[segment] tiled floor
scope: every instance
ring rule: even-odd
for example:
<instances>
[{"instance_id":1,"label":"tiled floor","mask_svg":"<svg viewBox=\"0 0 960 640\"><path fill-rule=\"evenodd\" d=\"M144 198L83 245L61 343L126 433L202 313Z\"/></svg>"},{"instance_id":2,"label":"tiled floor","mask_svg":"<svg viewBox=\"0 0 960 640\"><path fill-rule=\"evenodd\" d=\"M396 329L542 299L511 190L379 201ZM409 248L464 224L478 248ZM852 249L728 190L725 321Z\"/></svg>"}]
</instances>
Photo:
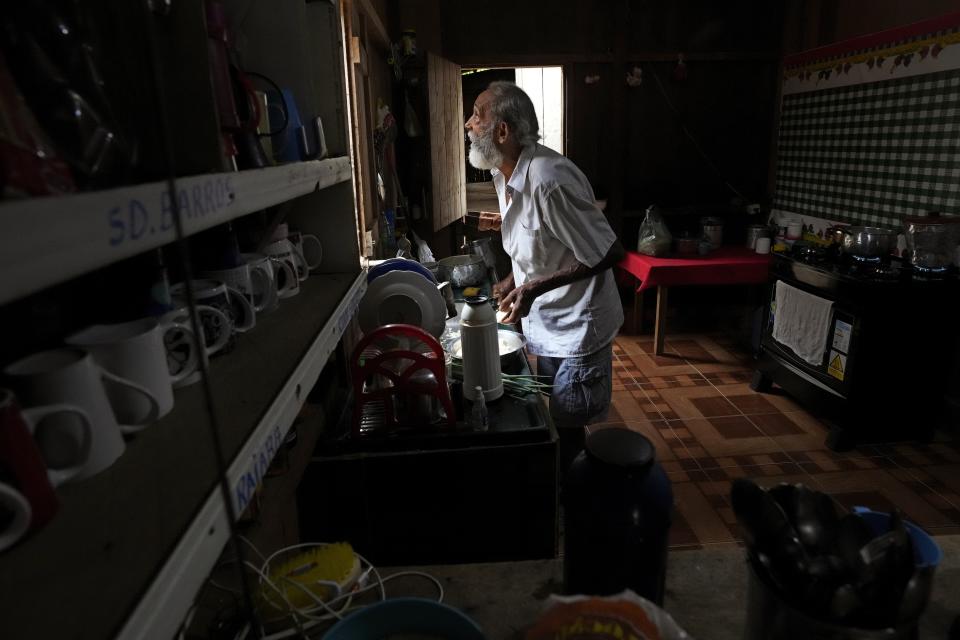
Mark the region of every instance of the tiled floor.
<instances>
[{"instance_id":1,"label":"tiled floor","mask_svg":"<svg viewBox=\"0 0 960 640\"><path fill-rule=\"evenodd\" d=\"M881 511L898 507L907 518L934 534L960 533L960 441L941 436L929 444L899 444L863 446L850 452L836 454L825 447L826 427L780 391L762 395L750 390L751 358L717 335L676 335L667 341L665 356L654 356L651 336L618 336L614 348L613 406L607 421L589 429L621 424L646 434L656 446L658 457L672 481L676 507L671 533L671 549L737 544L741 540L729 500L730 480L741 477L754 479L766 487L781 482L800 482L829 494L844 508L861 504Z\"/></svg>"}]
</instances>

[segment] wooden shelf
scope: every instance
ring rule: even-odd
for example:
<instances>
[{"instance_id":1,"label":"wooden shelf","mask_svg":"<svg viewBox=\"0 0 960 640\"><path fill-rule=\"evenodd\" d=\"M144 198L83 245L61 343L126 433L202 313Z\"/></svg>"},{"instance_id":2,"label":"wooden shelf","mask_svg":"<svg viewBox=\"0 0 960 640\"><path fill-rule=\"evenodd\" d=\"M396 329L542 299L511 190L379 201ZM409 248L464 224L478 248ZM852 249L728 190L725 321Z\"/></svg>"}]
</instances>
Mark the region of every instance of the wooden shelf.
<instances>
[{"instance_id":1,"label":"wooden shelf","mask_svg":"<svg viewBox=\"0 0 960 640\"><path fill-rule=\"evenodd\" d=\"M175 411L128 442L127 450L112 467L92 478L60 488L61 510L50 524L0 557L0 593L4 594L3 621L4 637L57 637L75 635L80 629L85 637L172 637L227 540L229 532L225 507L221 497L208 417L200 384L177 390ZM305 281L298 296L283 301L278 311L258 318L256 329L239 337L235 350L212 360L209 371L222 444L229 467L227 475L236 512L242 511L348 324L366 288L365 272L320 274Z\"/></svg>"},{"instance_id":2,"label":"wooden shelf","mask_svg":"<svg viewBox=\"0 0 960 640\"><path fill-rule=\"evenodd\" d=\"M13 201L0 205L0 228L5 229L0 239L0 305L104 266L175 241L175 235L167 181L144 184L66 196ZM184 233L188 236L239 217L317 190L351 179L351 164L348 156L237 172L210 174L177 178L176 185L184 223Z\"/></svg>"}]
</instances>

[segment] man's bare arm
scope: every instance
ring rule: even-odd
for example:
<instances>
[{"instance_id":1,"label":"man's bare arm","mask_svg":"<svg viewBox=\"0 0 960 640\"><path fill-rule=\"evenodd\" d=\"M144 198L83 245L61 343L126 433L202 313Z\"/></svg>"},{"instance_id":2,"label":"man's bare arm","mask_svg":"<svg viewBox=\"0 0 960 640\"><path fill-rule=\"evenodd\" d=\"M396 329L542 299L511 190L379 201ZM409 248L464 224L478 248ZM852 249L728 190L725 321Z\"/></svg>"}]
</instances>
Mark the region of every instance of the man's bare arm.
<instances>
[{"instance_id":1,"label":"man's bare arm","mask_svg":"<svg viewBox=\"0 0 960 640\"><path fill-rule=\"evenodd\" d=\"M507 324L515 323L528 314L535 299L544 293L579 280L594 276L619 263L625 257L625 250L617 238L602 260L593 267L589 267L579 262L548 276L531 280L514 289L500 300L500 311L510 311L503 322Z\"/></svg>"}]
</instances>

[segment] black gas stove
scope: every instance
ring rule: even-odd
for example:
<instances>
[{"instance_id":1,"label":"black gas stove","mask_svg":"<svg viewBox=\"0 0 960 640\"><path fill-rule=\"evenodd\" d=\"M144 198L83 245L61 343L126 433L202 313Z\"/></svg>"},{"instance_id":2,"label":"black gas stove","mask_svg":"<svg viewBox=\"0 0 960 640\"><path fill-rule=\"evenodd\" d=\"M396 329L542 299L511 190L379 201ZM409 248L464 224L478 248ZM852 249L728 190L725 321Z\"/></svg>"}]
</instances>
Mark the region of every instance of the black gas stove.
<instances>
[{"instance_id":1,"label":"black gas stove","mask_svg":"<svg viewBox=\"0 0 960 640\"><path fill-rule=\"evenodd\" d=\"M919 270L896 258L862 259L827 248L797 243L789 253L774 255L771 265L771 293L761 343L762 347L753 385L760 392L775 382L832 427L827 444L838 451L862 442L925 439L931 437L940 411L958 330L958 308L960 304L960 284L954 271L930 272ZM778 289L787 297L796 289L817 298L804 298L823 308L829 305L822 355L818 351L803 358L773 335L777 323ZM794 341L781 326L779 336L789 343Z\"/></svg>"}]
</instances>

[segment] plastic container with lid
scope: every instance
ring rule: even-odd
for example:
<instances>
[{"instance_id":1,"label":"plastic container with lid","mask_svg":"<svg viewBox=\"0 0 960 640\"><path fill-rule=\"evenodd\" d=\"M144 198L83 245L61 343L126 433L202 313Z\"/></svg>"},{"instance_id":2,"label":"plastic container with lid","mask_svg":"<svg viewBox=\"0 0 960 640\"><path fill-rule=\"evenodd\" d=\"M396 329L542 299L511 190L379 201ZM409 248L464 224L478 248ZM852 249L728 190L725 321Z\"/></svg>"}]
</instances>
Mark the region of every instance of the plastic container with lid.
<instances>
[{"instance_id":1,"label":"plastic container with lid","mask_svg":"<svg viewBox=\"0 0 960 640\"><path fill-rule=\"evenodd\" d=\"M713 248L717 248L721 246L723 241L723 220L716 217L705 217L700 220L703 239L711 244Z\"/></svg>"},{"instance_id":2,"label":"plastic container with lid","mask_svg":"<svg viewBox=\"0 0 960 640\"><path fill-rule=\"evenodd\" d=\"M756 248L757 239L762 238L770 238L770 228L766 225L756 224L747 226L747 231L746 248L753 250L757 249Z\"/></svg>"},{"instance_id":3,"label":"plastic container with lid","mask_svg":"<svg viewBox=\"0 0 960 640\"><path fill-rule=\"evenodd\" d=\"M673 503L671 483L656 458L653 444L640 433L624 428L611 427L593 431L585 439L585 450L576 457L568 470L563 487L565 514L564 555L564 589L567 594L611 595L628 588L654 603L663 604L668 538Z\"/></svg>"}]
</instances>

